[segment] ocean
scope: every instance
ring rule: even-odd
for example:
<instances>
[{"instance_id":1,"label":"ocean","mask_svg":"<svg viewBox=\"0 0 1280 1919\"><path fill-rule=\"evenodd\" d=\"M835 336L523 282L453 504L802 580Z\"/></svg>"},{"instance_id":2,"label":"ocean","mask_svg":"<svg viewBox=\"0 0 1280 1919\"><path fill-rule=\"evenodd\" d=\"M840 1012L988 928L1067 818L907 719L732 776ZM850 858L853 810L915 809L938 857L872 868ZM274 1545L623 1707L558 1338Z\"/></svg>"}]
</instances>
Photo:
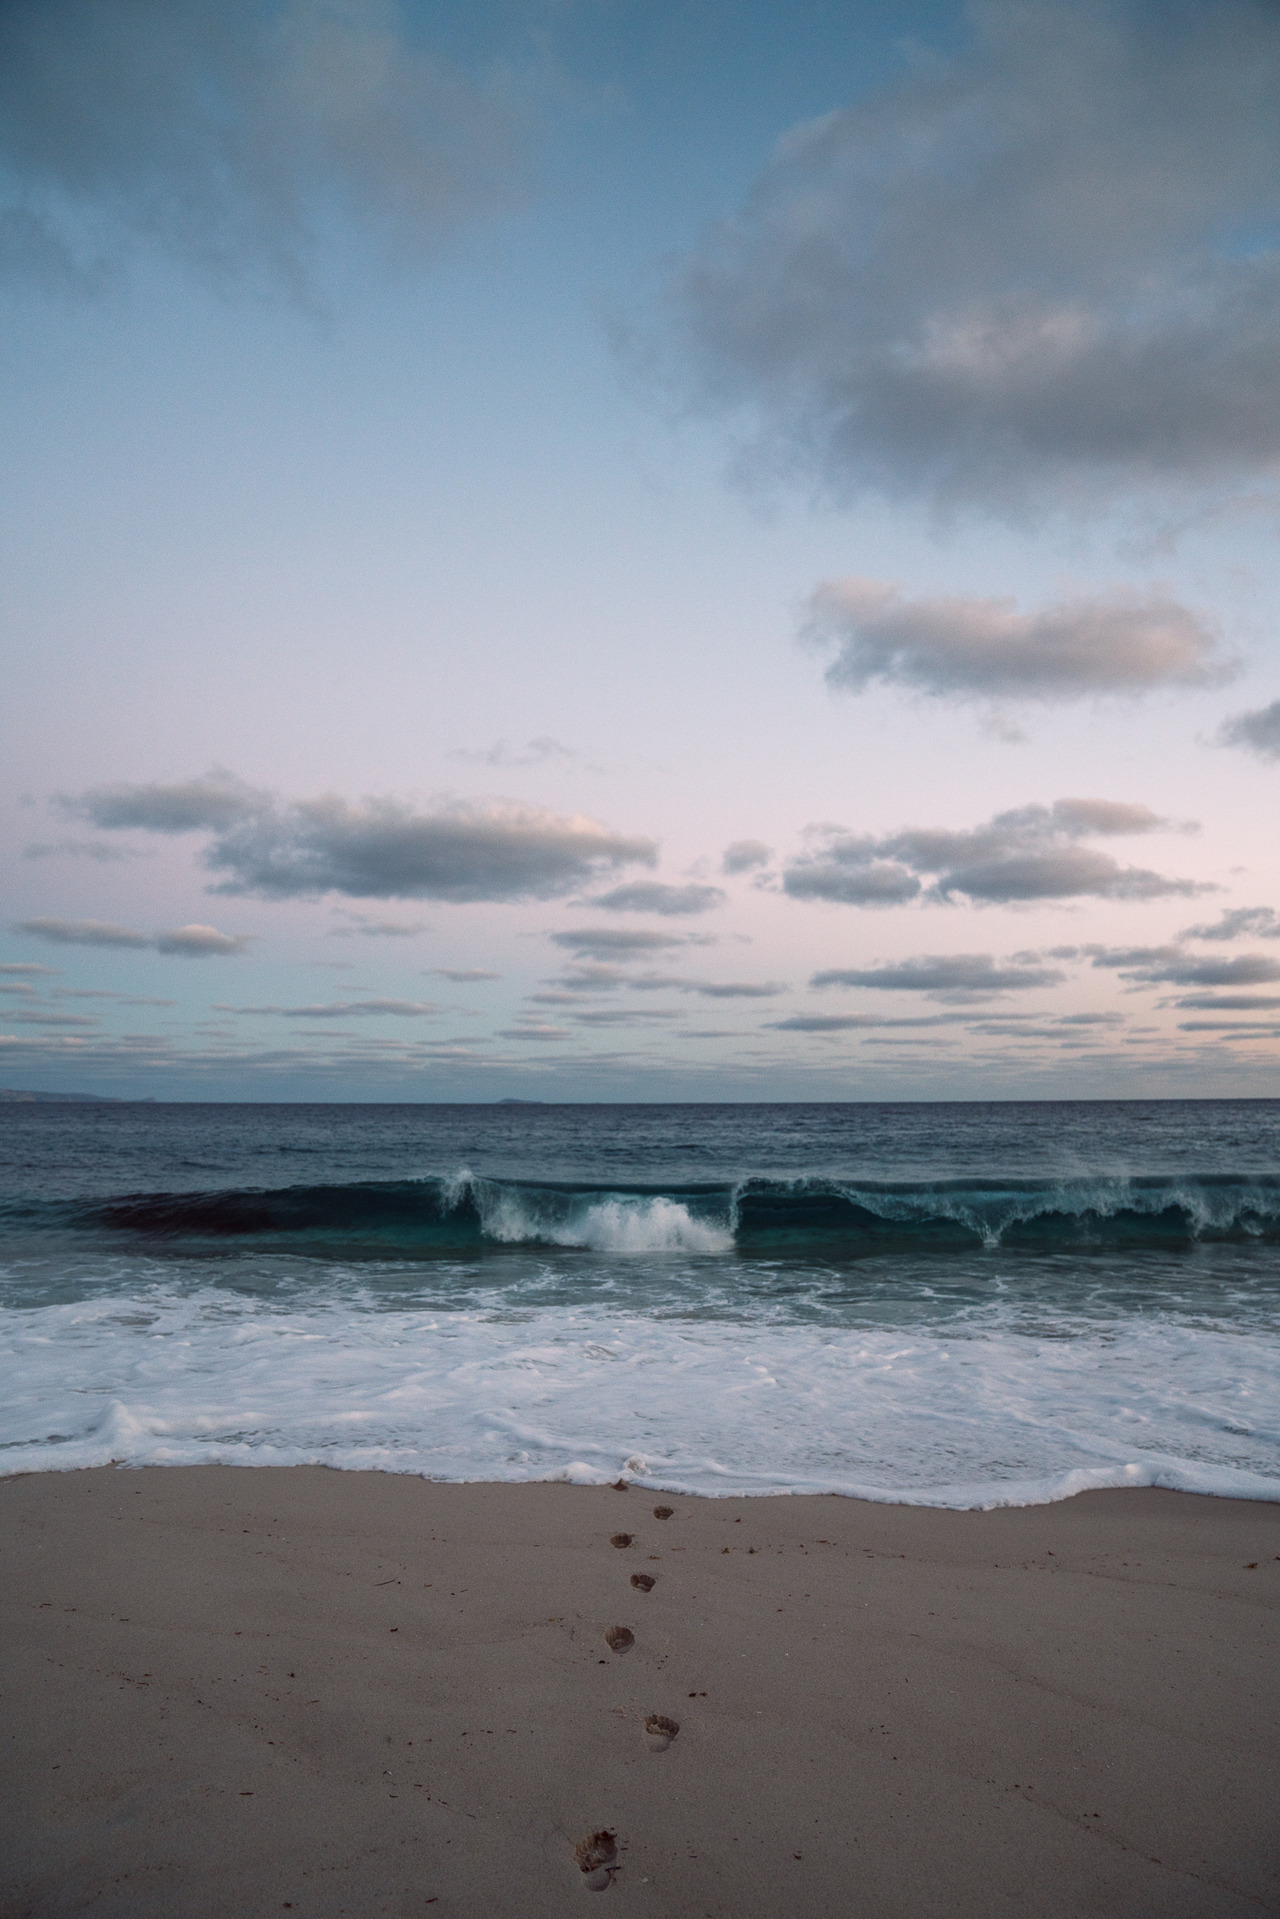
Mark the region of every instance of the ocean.
<instances>
[{"instance_id":1,"label":"ocean","mask_svg":"<svg viewBox=\"0 0 1280 1919\"><path fill-rule=\"evenodd\" d=\"M447 1480L617 1480L700 1495L822 1492L956 1508L1047 1502L1090 1487L1152 1485L1280 1500L1280 1100L1082 1103L643 1105L191 1105L142 1103L0 1104L0 1473L119 1463L323 1464L407 1472Z\"/></svg>"}]
</instances>

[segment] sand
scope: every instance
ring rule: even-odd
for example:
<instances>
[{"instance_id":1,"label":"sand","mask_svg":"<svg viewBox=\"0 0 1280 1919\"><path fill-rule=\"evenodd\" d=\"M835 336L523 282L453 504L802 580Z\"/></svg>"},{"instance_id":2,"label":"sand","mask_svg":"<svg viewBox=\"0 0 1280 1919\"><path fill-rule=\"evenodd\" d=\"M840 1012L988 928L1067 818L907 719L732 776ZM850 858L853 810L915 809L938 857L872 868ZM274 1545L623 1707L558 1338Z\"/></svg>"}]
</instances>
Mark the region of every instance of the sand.
<instances>
[{"instance_id":1,"label":"sand","mask_svg":"<svg viewBox=\"0 0 1280 1919\"><path fill-rule=\"evenodd\" d=\"M5 1842L0 1894L3 1915L299 1915L489 1915L517 1919L619 1909L660 1919L977 1915L1239 1916L1280 1911L1280 1507L1141 1490L1089 1494L1051 1507L957 1514L818 1497L717 1501L561 1485L451 1486L374 1473L204 1467L38 1474L0 1482ZM621 1652L605 1641L614 1626L635 1636Z\"/></svg>"}]
</instances>

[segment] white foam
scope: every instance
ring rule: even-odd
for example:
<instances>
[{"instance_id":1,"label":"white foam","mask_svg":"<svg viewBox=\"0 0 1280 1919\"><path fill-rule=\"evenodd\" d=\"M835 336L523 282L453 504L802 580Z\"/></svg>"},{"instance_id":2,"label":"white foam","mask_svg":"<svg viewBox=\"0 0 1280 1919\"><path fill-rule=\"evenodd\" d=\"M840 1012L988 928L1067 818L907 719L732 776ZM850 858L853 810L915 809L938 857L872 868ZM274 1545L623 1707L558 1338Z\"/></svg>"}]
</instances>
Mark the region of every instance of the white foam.
<instances>
[{"instance_id":1,"label":"white foam","mask_svg":"<svg viewBox=\"0 0 1280 1919\"><path fill-rule=\"evenodd\" d=\"M485 1236L506 1243L542 1243L622 1255L662 1253L711 1255L731 1252L734 1242L731 1226L694 1217L684 1203L665 1196L574 1196L556 1209L546 1203L535 1209L529 1191L510 1186L476 1190Z\"/></svg>"},{"instance_id":2,"label":"white foam","mask_svg":"<svg viewBox=\"0 0 1280 1919\"><path fill-rule=\"evenodd\" d=\"M211 1288L190 1293L160 1282L117 1297L0 1313L0 1472L120 1463L305 1463L401 1470L451 1480L612 1479L627 1470L655 1487L701 1494L819 1492L956 1508L1047 1502L1096 1486L1153 1485L1280 1500L1280 1344L1271 1335L1161 1317L1019 1327L997 1307L937 1325L841 1327L678 1318L581 1305L515 1310L376 1310L346 1295L285 1306Z\"/></svg>"}]
</instances>

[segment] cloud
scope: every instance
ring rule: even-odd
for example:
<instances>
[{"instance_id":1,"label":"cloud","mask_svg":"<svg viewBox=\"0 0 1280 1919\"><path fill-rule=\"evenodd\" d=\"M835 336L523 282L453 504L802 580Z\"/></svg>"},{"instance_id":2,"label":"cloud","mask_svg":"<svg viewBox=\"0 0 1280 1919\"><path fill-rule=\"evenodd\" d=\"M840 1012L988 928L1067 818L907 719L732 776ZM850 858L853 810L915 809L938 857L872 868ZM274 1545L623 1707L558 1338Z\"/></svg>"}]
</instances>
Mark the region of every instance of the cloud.
<instances>
[{"instance_id":1,"label":"cloud","mask_svg":"<svg viewBox=\"0 0 1280 1919\"><path fill-rule=\"evenodd\" d=\"M473 983L497 981L503 977L501 974L477 968L464 969L442 968L432 969L436 975L446 978L455 983Z\"/></svg>"},{"instance_id":2,"label":"cloud","mask_svg":"<svg viewBox=\"0 0 1280 1919\"><path fill-rule=\"evenodd\" d=\"M1018 512L1038 502L1092 501L1112 487L1170 487L1272 472L1280 451L1280 253L1276 248L1274 182L1280 170L1280 17L1269 0L971 0L971 44L952 57L918 56L901 77L857 104L799 126L781 143L738 216L720 223L678 271L670 294L699 399L739 415L764 451L846 493L865 486Z\"/></svg>"},{"instance_id":3,"label":"cloud","mask_svg":"<svg viewBox=\"0 0 1280 1919\"><path fill-rule=\"evenodd\" d=\"M57 970L37 963L25 963L7 962L0 964L0 976L38 976L57 977Z\"/></svg>"},{"instance_id":4,"label":"cloud","mask_svg":"<svg viewBox=\"0 0 1280 1919\"><path fill-rule=\"evenodd\" d=\"M1225 721L1218 731L1219 743L1229 746L1242 746L1269 760L1280 758L1280 699L1263 708L1238 715Z\"/></svg>"},{"instance_id":5,"label":"cloud","mask_svg":"<svg viewBox=\"0 0 1280 1919\"><path fill-rule=\"evenodd\" d=\"M207 925L192 923L171 932L157 934L151 943L158 952L196 958L214 955L235 955L246 951L249 943L247 937L226 935Z\"/></svg>"},{"instance_id":6,"label":"cloud","mask_svg":"<svg viewBox=\"0 0 1280 1919\"><path fill-rule=\"evenodd\" d=\"M937 698L1064 701L1106 694L1130 694L1170 685L1203 686L1222 679L1229 669L1213 660L1215 635L1200 617L1167 596L1154 591L1142 596L1126 590L1063 602L1034 614L1017 613L1013 600L973 598L904 599L896 586L861 577L820 584L809 600L803 636L810 641L839 648L825 675L832 688L860 692L874 681L896 684Z\"/></svg>"},{"instance_id":7,"label":"cloud","mask_svg":"<svg viewBox=\"0 0 1280 1919\"><path fill-rule=\"evenodd\" d=\"M225 830L248 817L272 810L272 797L266 790L253 788L224 769L214 767L207 775L172 784L105 784L75 796L61 795L56 803L61 811L74 817L85 818L105 830L135 829L168 834Z\"/></svg>"},{"instance_id":8,"label":"cloud","mask_svg":"<svg viewBox=\"0 0 1280 1919\"><path fill-rule=\"evenodd\" d=\"M318 232L335 217L359 228L393 255L422 255L452 226L520 196L526 115L509 79L473 80L425 48L396 0L143 0L13 0L0 13L0 164L9 182L8 206L0 210L0 258L53 290L95 290L130 239L151 242L221 278L249 275L303 288Z\"/></svg>"},{"instance_id":9,"label":"cloud","mask_svg":"<svg viewBox=\"0 0 1280 1919\"><path fill-rule=\"evenodd\" d=\"M680 1013L651 1009L630 1008L626 1009L596 1010L575 1012L572 1016L576 1024L589 1026L608 1027L624 1026L651 1022L668 1023L681 1017Z\"/></svg>"},{"instance_id":10,"label":"cloud","mask_svg":"<svg viewBox=\"0 0 1280 1919\"><path fill-rule=\"evenodd\" d=\"M772 850L760 840L742 839L732 843L725 849L722 860L722 871L730 876L766 866L772 857Z\"/></svg>"},{"instance_id":11,"label":"cloud","mask_svg":"<svg viewBox=\"0 0 1280 1919\"><path fill-rule=\"evenodd\" d=\"M390 999L370 999L357 1002L315 1004L292 1007L277 1005L237 1006L216 1004L213 1010L243 1016L274 1016L286 1018L312 1018L325 1020L377 1016L415 1017L435 1017L443 1010L433 1003Z\"/></svg>"},{"instance_id":12,"label":"cloud","mask_svg":"<svg viewBox=\"0 0 1280 1919\"><path fill-rule=\"evenodd\" d=\"M862 858L861 842L833 839L824 856L810 856L789 867L783 874L783 888L793 898L810 898L861 906L886 906L906 903L922 892L921 880L901 866Z\"/></svg>"},{"instance_id":13,"label":"cloud","mask_svg":"<svg viewBox=\"0 0 1280 1919\"><path fill-rule=\"evenodd\" d=\"M606 959L619 959L678 947L689 943L686 937L647 930L623 928L582 928L569 931L554 932L548 936L552 942L573 953Z\"/></svg>"},{"instance_id":14,"label":"cloud","mask_svg":"<svg viewBox=\"0 0 1280 1919\"><path fill-rule=\"evenodd\" d=\"M1241 937L1280 938L1280 917L1271 907L1240 908L1224 911L1218 922L1185 928L1180 938L1212 941L1229 941Z\"/></svg>"},{"instance_id":15,"label":"cloud","mask_svg":"<svg viewBox=\"0 0 1280 1919\"><path fill-rule=\"evenodd\" d=\"M513 748L507 741L500 741L485 749L456 749L451 756L461 761L501 768L521 768L553 762L582 762L585 756L578 750L570 747L549 736L541 736L526 742L523 748Z\"/></svg>"},{"instance_id":16,"label":"cloud","mask_svg":"<svg viewBox=\"0 0 1280 1919\"><path fill-rule=\"evenodd\" d=\"M135 930L104 921L37 918L17 923L19 929L58 944L111 948L151 949L166 955L199 958L217 955L237 955L247 951L248 937L227 935L210 926L194 924L150 936Z\"/></svg>"},{"instance_id":17,"label":"cloud","mask_svg":"<svg viewBox=\"0 0 1280 1919\"><path fill-rule=\"evenodd\" d=\"M1214 1010L1230 1011L1273 1010L1280 1007L1280 996L1200 993L1179 997L1174 1004L1181 1009Z\"/></svg>"},{"instance_id":18,"label":"cloud","mask_svg":"<svg viewBox=\"0 0 1280 1919\"><path fill-rule=\"evenodd\" d=\"M23 1010L9 1016L17 1021L49 1028L70 1029L96 1028L101 1024L96 1018L65 1013Z\"/></svg>"},{"instance_id":19,"label":"cloud","mask_svg":"<svg viewBox=\"0 0 1280 1919\"><path fill-rule=\"evenodd\" d=\"M1094 967L1114 969L1145 968L1180 960L1184 950L1178 945L1142 946L1115 948L1093 945L1082 948L1050 949L1050 956L1072 958L1089 956Z\"/></svg>"},{"instance_id":20,"label":"cloud","mask_svg":"<svg viewBox=\"0 0 1280 1919\"><path fill-rule=\"evenodd\" d=\"M416 937L428 929L426 922L403 922L387 920L369 921L356 918L353 925L331 928L330 937L351 937L357 934L375 938L405 938Z\"/></svg>"},{"instance_id":21,"label":"cloud","mask_svg":"<svg viewBox=\"0 0 1280 1919\"><path fill-rule=\"evenodd\" d=\"M708 982L691 981L683 983L682 990L713 999L754 998L772 998L784 993L788 990L785 984L777 982L750 983L744 982Z\"/></svg>"},{"instance_id":22,"label":"cloud","mask_svg":"<svg viewBox=\"0 0 1280 1919\"><path fill-rule=\"evenodd\" d=\"M1224 960L1186 957L1131 970L1125 976L1154 983L1165 982L1176 985L1215 987L1226 986L1250 986L1280 980L1280 959L1260 954L1247 954Z\"/></svg>"},{"instance_id":23,"label":"cloud","mask_svg":"<svg viewBox=\"0 0 1280 1919\"><path fill-rule=\"evenodd\" d=\"M852 835L832 826L812 830L816 848L786 867L782 887L790 896L864 906L896 905L922 896L936 903L952 903L959 894L980 905L1087 896L1137 901L1209 890L1195 882L1168 878L1147 869L1122 866L1108 854L1079 844L1080 839L1171 830L1173 825L1144 806L1096 799L1060 799L1051 806L1031 805L999 814L982 826L964 831L909 828L881 839Z\"/></svg>"},{"instance_id":24,"label":"cloud","mask_svg":"<svg viewBox=\"0 0 1280 1919\"><path fill-rule=\"evenodd\" d=\"M109 922L93 920L69 920L54 918L37 918L18 923L18 929L59 944L125 948L147 948L151 943L147 935Z\"/></svg>"},{"instance_id":25,"label":"cloud","mask_svg":"<svg viewBox=\"0 0 1280 1919\"><path fill-rule=\"evenodd\" d=\"M1178 944L1155 947L1114 948L1091 946L1080 950L1091 958L1094 966L1118 971L1121 976L1140 983L1209 987L1252 986L1280 979L1280 959L1260 954L1246 954L1227 959L1190 955Z\"/></svg>"},{"instance_id":26,"label":"cloud","mask_svg":"<svg viewBox=\"0 0 1280 1919\"><path fill-rule=\"evenodd\" d=\"M689 884L682 886L640 881L626 884L590 900L589 904L613 911L653 912L665 916L683 916L701 914L721 904L725 897L723 890L713 885Z\"/></svg>"},{"instance_id":27,"label":"cloud","mask_svg":"<svg viewBox=\"0 0 1280 1919\"><path fill-rule=\"evenodd\" d=\"M810 985L821 990L831 985L926 993L932 997L949 1000L987 997L1008 992L1048 987L1061 983L1065 976L1061 971L1033 963L1036 956L1015 956L1021 963L998 965L991 954L926 955L867 969L833 969L813 974Z\"/></svg>"},{"instance_id":28,"label":"cloud","mask_svg":"<svg viewBox=\"0 0 1280 1919\"><path fill-rule=\"evenodd\" d=\"M930 1027L952 1024L956 1016L939 1015L930 1017L895 1019L885 1019L870 1015L827 1015L799 1014L769 1024L769 1030L826 1033L855 1030L879 1030L891 1027Z\"/></svg>"},{"instance_id":29,"label":"cloud","mask_svg":"<svg viewBox=\"0 0 1280 1919\"><path fill-rule=\"evenodd\" d=\"M658 851L652 840L620 836L584 815L566 817L507 801L481 806L460 804L425 815L396 800L371 798L353 805L335 794L286 805L220 771L180 785L99 787L60 801L61 807L113 830L139 829L170 834L203 831L213 835L202 856L207 867L226 876L212 891L277 899L337 892L356 898L428 898L458 903L546 899L563 895L599 878L601 870L628 864L655 865Z\"/></svg>"},{"instance_id":30,"label":"cloud","mask_svg":"<svg viewBox=\"0 0 1280 1919\"><path fill-rule=\"evenodd\" d=\"M23 857L32 860L57 857L85 857L100 863L114 863L145 856L137 849L117 847L106 841L92 841L64 838L57 841L29 843L23 850Z\"/></svg>"},{"instance_id":31,"label":"cloud","mask_svg":"<svg viewBox=\"0 0 1280 1919\"><path fill-rule=\"evenodd\" d=\"M546 1022L528 1022L518 1026L500 1030L499 1037L517 1041L555 1042L567 1040L574 1037L570 1028L558 1027Z\"/></svg>"}]
</instances>

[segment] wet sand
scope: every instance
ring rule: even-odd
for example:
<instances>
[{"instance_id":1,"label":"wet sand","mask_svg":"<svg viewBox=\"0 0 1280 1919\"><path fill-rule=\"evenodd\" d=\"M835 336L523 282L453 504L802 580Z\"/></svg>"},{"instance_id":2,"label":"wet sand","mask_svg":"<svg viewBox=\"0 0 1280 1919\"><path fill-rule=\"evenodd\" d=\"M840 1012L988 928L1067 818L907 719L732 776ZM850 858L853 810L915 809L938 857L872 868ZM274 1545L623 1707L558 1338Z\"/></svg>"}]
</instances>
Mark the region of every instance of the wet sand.
<instances>
[{"instance_id":1,"label":"wet sand","mask_svg":"<svg viewBox=\"0 0 1280 1919\"><path fill-rule=\"evenodd\" d=\"M963 1515L819 1497L715 1501L563 1485L449 1486L377 1473L203 1467L40 1474L0 1482L4 1839L0 1913L208 1919L381 1914L540 1919L618 1909L654 1919L931 1919L932 1915L1147 1919L1280 1912L1280 1507L1143 1490L1095 1493L1049 1507ZM649 1714L679 1725L646 1735Z\"/></svg>"}]
</instances>

